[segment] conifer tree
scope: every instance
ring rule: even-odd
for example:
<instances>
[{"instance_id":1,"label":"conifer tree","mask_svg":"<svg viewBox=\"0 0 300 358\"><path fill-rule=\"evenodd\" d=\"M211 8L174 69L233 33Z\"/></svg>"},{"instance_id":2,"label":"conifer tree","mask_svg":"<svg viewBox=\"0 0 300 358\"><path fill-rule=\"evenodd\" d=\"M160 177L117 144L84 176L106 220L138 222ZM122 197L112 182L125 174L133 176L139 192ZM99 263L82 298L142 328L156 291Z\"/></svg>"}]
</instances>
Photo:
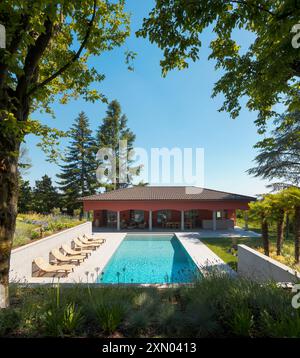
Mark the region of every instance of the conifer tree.
<instances>
[{"instance_id":1,"label":"conifer tree","mask_svg":"<svg viewBox=\"0 0 300 358\"><path fill-rule=\"evenodd\" d=\"M18 212L23 213L29 212L29 211L33 210L32 206L33 194L29 181L23 180L21 176L20 175L19 182L19 191L18 208Z\"/></svg>"},{"instance_id":2,"label":"conifer tree","mask_svg":"<svg viewBox=\"0 0 300 358\"><path fill-rule=\"evenodd\" d=\"M73 214L73 210L81 208L81 204L77 199L80 197L95 194L97 185L96 174L97 165L96 164L96 143L89 125L88 119L84 112L80 112L73 125L70 132L70 136L72 139L67 149L67 153L64 159L64 163L61 167L61 173L57 176L60 180L59 185L62 192L63 200L63 206L67 209L69 214Z\"/></svg>"},{"instance_id":3,"label":"conifer tree","mask_svg":"<svg viewBox=\"0 0 300 358\"><path fill-rule=\"evenodd\" d=\"M50 176L44 175L41 180L35 181L35 187L33 191L33 210L39 213L49 214L53 208L60 206L60 196L57 190L53 185Z\"/></svg>"},{"instance_id":4,"label":"conifer tree","mask_svg":"<svg viewBox=\"0 0 300 358\"><path fill-rule=\"evenodd\" d=\"M112 149L116 158L116 179L114 183L106 181L99 184L109 190L113 190L126 187L131 184L134 174L138 175L141 168L133 166L133 161L130 154L132 154L133 146L136 136L127 126L127 118L125 114L122 114L121 105L117 100L114 100L108 104L108 108L106 112L106 116L103 120L103 122L98 131L97 136L97 144L99 149L107 147ZM127 141L127 152L120 151L120 141ZM125 168L126 178L122 177L120 174L120 170L122 166L122 163L126 163L126 168Z\"/></svg>"}]
</instances>

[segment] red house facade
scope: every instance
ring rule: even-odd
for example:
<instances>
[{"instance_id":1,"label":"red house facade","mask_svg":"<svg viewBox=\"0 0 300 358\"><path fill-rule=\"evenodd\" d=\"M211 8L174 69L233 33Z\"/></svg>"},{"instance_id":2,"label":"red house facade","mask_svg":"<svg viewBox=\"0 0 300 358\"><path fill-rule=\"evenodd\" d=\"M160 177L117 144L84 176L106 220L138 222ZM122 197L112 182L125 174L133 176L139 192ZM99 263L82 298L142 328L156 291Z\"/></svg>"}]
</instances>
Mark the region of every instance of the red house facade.
<instances>
[{"instance_id":1,"label":"red house facade","mask_svg":"<svg viewBox=\"0 0 300 358\"><path fill-rule=\"evenodd\" d=\"M136 186L133 187L107 192L82 198L84 211L93 211L93 227L108 228L119 230L146 229L150 230L155 229L176 229L180 230L191 229L209 229L213 230L234 228L236 218L236 209L247 210L249 202L257 200L253 197L213 190L191 187Z\"/></svg>"}]
</instances>

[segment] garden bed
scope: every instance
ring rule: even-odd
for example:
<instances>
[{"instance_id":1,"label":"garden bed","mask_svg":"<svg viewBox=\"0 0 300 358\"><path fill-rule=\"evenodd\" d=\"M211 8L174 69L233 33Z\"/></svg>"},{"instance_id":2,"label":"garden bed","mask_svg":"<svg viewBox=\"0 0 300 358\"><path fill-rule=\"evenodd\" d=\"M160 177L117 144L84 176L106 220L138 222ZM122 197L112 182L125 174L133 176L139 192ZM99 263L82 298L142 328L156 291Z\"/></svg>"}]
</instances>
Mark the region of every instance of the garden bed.
<instances>
[{"instance_id":1,"label":"garden bed","mask_svg":"<svg viewBox=\"0 0 300 358\"><path fill-rule=\"evenodd\" d=\"M30 214L19 214L17 218L15 235L13 242L13 248L19 247L35 241L39 240L43 238L54 234L66 229L71 228L85 222L74 217L62 215L52 215Z\"/></svg>"},{"instance_id":2,"label":"garden bed","mask_svg":"<svg viewBox=\"0 0 300 358\"><path fill-rule=\"evenodd\" d=\"M0 336L19 337L63 336L90 337L226 337L300 337L300 311L293 308L291 302L293 294L289 290L284 290L273 285L262 285L243 279L232 279L226 276L212 276L195 283L193 287L184 287L159 290L152 288L99 287L80 285L54 288L42 286L38 288L23 287L11 285L11 308L0 311Z\"/></svg>"}]
</instances>

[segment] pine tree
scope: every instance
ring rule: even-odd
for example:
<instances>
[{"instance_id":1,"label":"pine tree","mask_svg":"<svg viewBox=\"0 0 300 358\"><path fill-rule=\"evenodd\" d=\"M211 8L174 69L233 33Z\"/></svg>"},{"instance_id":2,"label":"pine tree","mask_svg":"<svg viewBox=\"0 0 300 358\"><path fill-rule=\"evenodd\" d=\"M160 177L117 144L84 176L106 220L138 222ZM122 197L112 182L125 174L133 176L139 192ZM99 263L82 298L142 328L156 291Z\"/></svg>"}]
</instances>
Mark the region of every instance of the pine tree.
<instances>
[{"instance_id":1,"label":"pine tree","mask_svg":"<svg viewBox=\"0 0 300 358\"><path fill-rule=\"evenodd\" d=\"M96 142L89 127L89 122L87 117L84 112L80 112L73 125L70 132L71 142L67 149L67 154L64 159L64 163L61 167L61 173L57 176L60 180L59 185L62 192L64 207L68 209L68 213L73 214L73 210L81 208L82 204L76 200L80 197L94 194L97 188L96 171L97 167L96 162Z\"/></svg>"},{"instance_id":2,"label":"pine tree","mask_svg":"<svg viewBox=\"0 0 300 358\"><path fill-rule=\"evenodd\" d=\"M136 136L127 126L127 118L125 114L122 114L121 105L117 100L114 100L108 104L108 108L106 112L106 116L103 120L103 122L98 131L97 136L97 143L99 149L107 147L112 149L116 157L116 178L115 183L105 181L100 184L105 187L107 191L127 187L132 181L134 171L137 176L142 168L133 166L133 161L129 154L130 150L132 154L133 144ZM122 168L127 172L125 181L121 176L120 171L121 163L125 163L125 155L126 157L126 168ZM121 152L120 153L119 142L127 140L127 153Z\"/></svg>"},{"instance_id":3,"label":"pine tree","mask_svg":"<svg viewBox=\"0 0 300 358\"><path fill-rule=\"evenodd\" d=\"M276 178L282 181L278 183L274 183L270 185L275 189L283 188L291 185L300 186L300 111L297 110L291 113L287 112L276 121L277 127L272 131L272 136L264 139L257 143L255 147L259 149L259 154L255 157L256 166L247 171L254 176L269 180Z\"/></svg>"},{"instance_id":4,"label":"pine tree","mask_svg":"<svg viewBox=\"0 0 300 358\"><path fill-rule=\"evenodd\" d=\"M29 211L33 210L32 206L33 194L29 181L24 181L20 175L19 180L19 191L18 208L18 212L23 213L29 212Z\"/></svg>"},{"instance_id":5,"label":"pine tree","mask_svg":"<svg viewBox=\"0 0 300 358\"><path fill-rule=\"evenodd\" d=\"M35 181L35 187L33 190L33 210L39 213L49 214L53 208L60 206L60 196L57 190L53 185L50 176L44 175L41 180Z\"/></svg>"}]
</instances>

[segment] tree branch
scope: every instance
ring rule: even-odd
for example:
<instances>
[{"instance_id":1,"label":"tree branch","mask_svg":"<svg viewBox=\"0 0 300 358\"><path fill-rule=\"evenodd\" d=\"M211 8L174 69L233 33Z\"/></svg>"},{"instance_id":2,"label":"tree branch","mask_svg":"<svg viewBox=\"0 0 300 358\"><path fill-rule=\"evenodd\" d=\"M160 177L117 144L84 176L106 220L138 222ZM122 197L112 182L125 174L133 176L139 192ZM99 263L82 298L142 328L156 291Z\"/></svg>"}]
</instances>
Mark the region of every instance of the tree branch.
<instances>
[{"instance_id":1,"label":"tree branch","mask_svg":"<svg viewBox=\"0 0 300 358\"><path fill-rule=\"evenodd\" d=\"M19 82L16 89L16 94L19 99L26 95L28 85L29 85L33 75L35 73L40 59L48 45L52 35L53 25L52 21L47 17L44 24L45 28L45 32L41 33L38 37L34 45L30 46L27 55L25 59L24 68L24 75L20 77Z\"/></svg>"},{"instance_id":2,"label":"tree branch","mask_svg":"<svg viewBox=\"0 0 300 358\"><path fill-rule=\"evenodd\" d=\"M254 7L259 10L264 11L271 15L272 16L276 17L276 14L271 11L263 6L261 5L250 4L245 1L241 0L230 0L229 2L235 3L243 5L250 7Z\"/></svg>"},{"instance_id":3,"label":"tree branch","mask_svg":"<svg viewBox=\"0 0 300 358\"><path fill-rule=\"evenodd\" d=\"M92 29L96 14L97 4L97 0L94 0L93 13L91 20L90 20L86 34L79 49L67 63L49 77L40 83L36 84L26 95L30 96L39 89L45 86L64 72L76 61L80 58L80 56L88 41Z\"/></svg>"}]
</instances>

